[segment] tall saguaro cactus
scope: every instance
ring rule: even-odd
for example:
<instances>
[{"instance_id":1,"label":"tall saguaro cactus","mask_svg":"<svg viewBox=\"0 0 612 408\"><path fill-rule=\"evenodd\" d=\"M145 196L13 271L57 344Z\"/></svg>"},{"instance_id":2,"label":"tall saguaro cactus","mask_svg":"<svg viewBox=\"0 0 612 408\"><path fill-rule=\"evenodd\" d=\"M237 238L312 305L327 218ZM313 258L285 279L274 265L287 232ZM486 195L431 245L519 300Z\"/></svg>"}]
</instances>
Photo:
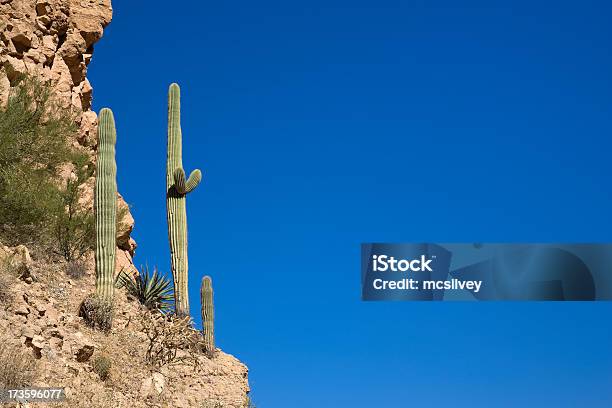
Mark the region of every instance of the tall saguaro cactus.
<instances>
[{"instance_id":1,"label":"tall saguaro cactus","mask_svg":"<svg viewBox=\"0 0 612 408\"><path fill-rule=\"evenodd\" d=\"M116 133L113 112L109 109L105 108L100 111L98 130L99 142L96 168L95 203L96 250L95 255L96 279L96 292L98 296L111 302L114 292L114 279L116 248L116 224L117 202L116 166L115 155Z\"/></svg>"},{"instance_id":2,"label":"tall saguaro cactus","mask_svg":"<svg viewBox=\"0 0 612 408\"><path fill-rule=\"evenodd\" d=\"M214 330L214 302L213 295L212 280L208 275L202 278L201 291L201 299L202 311L201 309L203 327L203 331L205 346L206 350L212 352L215 350Z\"/></svg>"},{"instance_id":3,"label":"tall saguaro cactus","mask_svg":"<svg viewBox=\"0 0 612 408\"><path fill-rule=\"evenodd\" d=\"M167 169L167 215L173 279L174 283L175 308L178 315L189 315L188 282L187 228L186 206L185 199L187 194L195 189L201 180L201 172L197 169L192 172L187 180L185 176L185 172L182 165L182 137L180 123L180 87L174 83L169 87L168 108L168 134Z\"/></svg>"}]
</instances>

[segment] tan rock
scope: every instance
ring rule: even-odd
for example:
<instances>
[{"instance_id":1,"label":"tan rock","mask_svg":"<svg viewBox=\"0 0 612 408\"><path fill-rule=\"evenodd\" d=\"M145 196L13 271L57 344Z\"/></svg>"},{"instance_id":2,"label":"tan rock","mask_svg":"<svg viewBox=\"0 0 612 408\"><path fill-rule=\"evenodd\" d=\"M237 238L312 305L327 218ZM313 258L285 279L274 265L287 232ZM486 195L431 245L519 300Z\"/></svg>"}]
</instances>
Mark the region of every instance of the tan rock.
<instances>
[{"instance_id":1,"label":"tan rock","mask_svg":"<svg viewBox=\"0 0 612 408\"><path fill-rule=\"evenodd\" d=\"M15 33L12 37L11 40L16 47L21 48L30 48L32 44L32 34L28 32L17 32L19 33Z\"/></svg>"},{"instance_id":2,"label":"tan rock","mask_svg":"<svg viewBox=\"0 0 612 408\"><path fill-rule=\"evenodd\" d=\"M165 385L165 378L161 373L157 372L152 375L152 380L155 391L159 394L163 392Z\"/></svg>"},{"instance_id":3,"label":"tan rock","mask_svg":"<svg viewBox=\"0 0 612 408\"><path fill-rule=\"evenodd\" d=\"M95 112L90 110L83 113L81 120L79 141L82 146L92 147L96 144L97 134L97 116Z\"/></svg>"},{"instance_id":4,"label":"tan rock","mask_svg":"<svg viewBox=\"0 0 612 408\"><path fill-rule=\"evenodd\" d=\"M42 40L41 51L46 58L45 62L49 62L55 54L57 49L58 41L58 37L51 35L45 35Z\"/></svg>"},{"instance_id":5,"label":"tan rock","mask_svg":"<svg viewBox=\"0 0 612 408\"><path fill-rule=\"evenodd\" d=\"M26 338L32 339L38 332L34 326L30 325L22 327L22 330L21 335Z\"/></svg>"},{"instance_id":6,"label":"tan rock","mask_svg":"<svg viewBox=\"0 0 612 408\"><path fill-rule=\"evenodd\" d=\"M134 249L136 248L132 246L136 243L130 243L130 236L133 230L135 222L133 217L129 211L129 207L128 205L120 194L118 194L118 208L119 214L123 214L123 218L118 222L117 231L117 246L122 249L128 251L133 255Z\"/></svg>"},{"instance_id":7,"label":"tan rock","mask_svg":"<svg viewBox=\"0 0 612 408\"><path fill-rule=\"evenodd\" d=\"M47 320L47 324L51 325L55 325L59 323L60 318L60 314L59 313L54 307L51 306L47 308L45 312L45 316Z\"/></svg>"},{"instance_id":8,"label":"tan rock","mask_svg":"<svg viewBox=\"0 0 612 408\"><path fill-rule=\"evenodd\" d=\"M15 57L9 56L4 56L4 67L7 77L12 85L18 78L19 78L27 73L26 63L21 59Z\"/></svg>"},{"instance_id":9,"label":"tan rock","mask_svg":"<svg viewBox=\"0 0 612 408\"><path fill-rule=\"evenodd\" d=\"M138 271L133 262L132 257L129 252L118 248L116 254L116 273L123 271L132 275L138 275Z\"/></svg>"},{"instance_id":10,"label":"tan rock","mask_svg":"<svg viewBox=\"0 0 612 408\"><path fill-rule=\"evenodd\" d=\"M15 307L14 312L16 313L14 314L25 316L29 315L30 311L28 307L25 303L21 302Z\"/></svg>"},{"instance_id":11,"label":"tan rock","mask_svg":"<svg viewBox=\"0 0 612 408\"><path fill-rule=\"evenodd\" d=\"M36 347L40 349L44 348L46 344L45 338L39 335L35 335L32 339L31 344Z\"/></svg>"},{"instance_id":12,"label":"tan rock","mask_svg":"<svg viewBox=\"0 0 612 408\"><path fill-rule=\"evenodd\" d=\"M64 339L64 344L69 343L73 354L77 362L83 362L88 361L93 354L95 350L95 345L85 336L80 332L70 334L67 338Z\"/></svg>"},{"instance_id":13,"label":"tan rock","mask_svg":"<svg viewBox=\"0 0 612 408\"><path fill-rule=\"evenodd\" d=\"M39 16L43 16L49 14L52 10L49 0L37 0L35 10L36 8L36 14Z\"/></svg>"},{"instance_id":14,"label":"tan rock","mask_svg":"<svg viewBox=\"0 0 612 408\"><path fill-rule=\"evenodd\" d=\"M81 83L79 91L82 109L85 111L91 109L92 93L93 89L90 83L86 77L82 83Z\"/></svg>"},{"instance_id":15,"label":"tan rock","mask_svg":"<svg viewBox=\"0 0 612 408\"><path fill-rule=\"evenodd\" d=\"M0 108L1 108L7 105L10 89L10 82L4 70L0 68Z\"/></svg>"},{"instance_id":16,"label":"tan rock","mask_svg":"<svg viewBox=\"0 0 612 408\"><path fill-rule=\"evenodd\" d=\"M73 84L72 75L68 66L61 55L55 55L51 69L51 73L54 84L55 96L63 108L67 108L70 106L72 97L72 88Z\"/></svg>"}]
</instances>

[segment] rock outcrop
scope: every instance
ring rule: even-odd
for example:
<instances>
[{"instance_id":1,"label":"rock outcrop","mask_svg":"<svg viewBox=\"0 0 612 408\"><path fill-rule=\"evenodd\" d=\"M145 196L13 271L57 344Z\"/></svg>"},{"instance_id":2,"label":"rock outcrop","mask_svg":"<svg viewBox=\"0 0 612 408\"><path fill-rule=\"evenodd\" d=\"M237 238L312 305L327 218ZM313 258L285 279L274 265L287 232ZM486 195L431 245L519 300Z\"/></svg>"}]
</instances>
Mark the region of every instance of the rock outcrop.
<instances>
[{"instance_id":1,"label":"rock outcrop","mask_svg":"<svg viewBox=\"0 0 612 408\"><path fill-rule=\"evenodd\" d=\"M91 60L94 45L102 36L104 27L110 23L112 15L112 8L109 0L2 0L0 6L0 42L2 46L0 54L0 93L4 102L8 96L8 89L16 83L21 75L32 74L52 82L58 102L65 108L74 108L77 113L80 130L77 142L82 146L95 147L96 141L96 115L91 110L92 88L86 77L87 67Z\"/></svg>"},{"instance_id":2,"label":"rock outcrop","mask_svg":"<svg viewBox=\"0 0 612 408\"><path fill-rule=\"evenodd\" d=\"M92 87L86 76L88 66L92 58L94 44L102 37L104 28L110 23L112 16L112 8L110 0L0 0L0 105L6 103L10 90L23 75L33 75L51 83L57 103L63 108L70 109L75 112L79 130L76 140L71 141L75 147L88 152L93 162L97 145L97 115L92 110ZM124 216L118 228L117 240L118 252L117 258L120 268L135 270L132 260L137 245L130 235L134 226L134 220L125 201L119 195L118 202ZM83 196L87 205L93 205L93 181L84 184ZM64 177L72 177L69 173Z\"/></svg>"}]
</instances>

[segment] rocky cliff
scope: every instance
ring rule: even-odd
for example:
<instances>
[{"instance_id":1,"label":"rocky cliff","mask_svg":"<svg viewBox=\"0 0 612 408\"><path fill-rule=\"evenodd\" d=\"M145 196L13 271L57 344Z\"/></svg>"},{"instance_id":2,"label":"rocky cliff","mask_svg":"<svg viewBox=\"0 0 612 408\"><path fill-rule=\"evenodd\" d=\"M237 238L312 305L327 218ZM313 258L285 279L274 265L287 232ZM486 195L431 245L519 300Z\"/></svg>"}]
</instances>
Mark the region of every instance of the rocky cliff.
<instances>
[{"instance_id":1,"label":"rocky cliff","mask_svg":"<svg viewBox=\"0 0 612 408\"><path fill-rule=\"evenodd\" d=\"M11 89L23 75L29 74L51 83L56 101L63 108L73 110L79 127L78 137L72 142L76 147L90 154L93 162L97 145L97 115L92 110L92 87L86 76L88 66L92 59L94 44L102 37L104 28L110 23L112 16L112 7L109 0L0 0L0 104L5 104ZM130 235L134 226L134 220L125 201L119 196L119 205L125 215L119 227L117 236L118 252L117 261L120 267L133 268L132 258L137 245ZM84 198L88 205L93 205L93 179L86 184Z\"/></svg>"},{"instance_id":2,"label":"rocky cliff","mask_svg":"<svg viewBox=\"0 0 612 408\"><path fill-rule=\"evenodd\" d=\"M27 247L5 247L0 242L0 358L12 361L0 361L0 383L2 372L1 367L19 366L12 357L26 355L25 366L33 367L30 384L37 386L66 387L67 400L59 406L74 407L198 407L248 407L248 369L235 358L218 350L214 356L200 354L183 362L179 357L174 363L156 367L147 363L148 336L141 319L146 312L138 302L121 290L117 290L115 319L110 334L90 329L78 315L79 303L95 289L95 273L91 255L81 270L71 270L68 265L30 258ZM93 163L97 147L97 116L92 110L92 87L87 78L87 68L92 59L94 45L101 37L112 16L111 0L0 0L0 106L6 103L10 91L22 75L33 75L50 82L60 106L75 111L79 129L78 136L72 142L74 147L88 153ZM126 214L117 232L117 271L125 267L134 268L132 260L137 245L131 237L134 221L125 202L119 195L118 202ZM100 356L109 356L112 363L108 378L103 380L95 363ZM93 178L84 186L83 199L87 205L93 205ZM186 351L178 349L179 356Z\"/></svg>"}]
</instances>

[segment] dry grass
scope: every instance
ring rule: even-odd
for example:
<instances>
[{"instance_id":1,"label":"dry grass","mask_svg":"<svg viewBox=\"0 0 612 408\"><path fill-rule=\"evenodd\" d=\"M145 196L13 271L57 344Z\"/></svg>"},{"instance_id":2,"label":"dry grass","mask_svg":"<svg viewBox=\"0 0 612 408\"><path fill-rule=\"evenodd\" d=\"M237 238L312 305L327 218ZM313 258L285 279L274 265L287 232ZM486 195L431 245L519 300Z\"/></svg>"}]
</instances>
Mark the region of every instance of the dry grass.
<instances>
[{"instance_id":1,"label":"dry grass","mask_svg":"<svg viewBox=\"0 0 612 408\"><path fill-rule=\"evenodd\" d=\"M197 354L201 353L203 349L203 340L200 333L192 327L191 321L189 317L179 317L168 315L164 315L158 312L152 312L146 311L141 316L140 322L142 326L142 330L146 335L148 340L145 361L155 367L161 367L167 364L182 362L190 362L197 366Z\"/></svg>"},{"instance_id":2,"label":"dry grass","mask_svg":"<svg viewBox=\"0 0 612 408\"><path fill-rule=\"evenodd\" d=\"M0 389L4 389L19 388L33 385L32 383L35 378L36 372L36 363L32 355L23 351L18 347L11 347L9 339L2 338L0 341Z\"/></svg>"}]
</instances>

